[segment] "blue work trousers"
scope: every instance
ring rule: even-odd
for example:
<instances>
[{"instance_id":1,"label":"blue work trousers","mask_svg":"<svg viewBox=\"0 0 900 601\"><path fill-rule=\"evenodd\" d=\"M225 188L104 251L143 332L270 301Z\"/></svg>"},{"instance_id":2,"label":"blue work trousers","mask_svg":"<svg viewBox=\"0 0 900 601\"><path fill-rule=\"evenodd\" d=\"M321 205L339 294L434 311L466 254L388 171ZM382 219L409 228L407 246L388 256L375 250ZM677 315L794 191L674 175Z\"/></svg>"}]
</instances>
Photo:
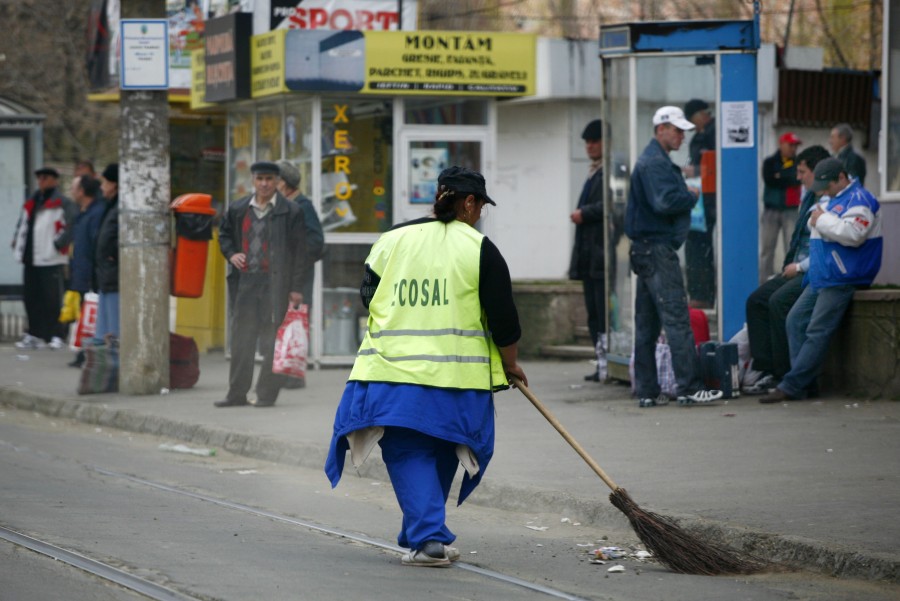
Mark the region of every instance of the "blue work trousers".
<instances>
[{"instance_id":1,"label":"blue work trousers","mask_svg":"<svg viewBox=\"0 0 900 601\"><path fill-rule=\"evenodd\" d=\"M827 353L829 341L839 326L856 290L854 286L843 285L815 290L810 286L806 287L789 313L787 319L787 331L791 357L791 368L778 386L781 390L792 397L803 398L820 373Z\"/></svg>"},{"instance_id":2,"label":"blue work trousers","mask_svg":"<svg viewBox=\"0 0 900 601\"><path fill-rule=\"evenodd\" d=\"M446 526L446 504L454 476L458 466L455 443L439 439L408 428L387 426L379 443L394 491L403 514L401 529L397 539L400 546L416 550L421 549L426 541L437 541L446 545L452 543L456 537Z\"/></svg>"},{"instance_id":3,"label":"blue work trousers","mask_svg":"<svg viewBox=\"0 0 900 601\"><path fill-rule=\"evenodd\" d=\"M637 277L635 300L635 346L634 351L635 381L635 391L638 398L656 398L660 395L655 352L661 328L665 330L671 353L677 388L678 396L693 394L704 387L699 370L699 362L691 326L682 272L675 249L668 244L634 241L630 252L631 268Z\"/></svg>"}]
</instances>

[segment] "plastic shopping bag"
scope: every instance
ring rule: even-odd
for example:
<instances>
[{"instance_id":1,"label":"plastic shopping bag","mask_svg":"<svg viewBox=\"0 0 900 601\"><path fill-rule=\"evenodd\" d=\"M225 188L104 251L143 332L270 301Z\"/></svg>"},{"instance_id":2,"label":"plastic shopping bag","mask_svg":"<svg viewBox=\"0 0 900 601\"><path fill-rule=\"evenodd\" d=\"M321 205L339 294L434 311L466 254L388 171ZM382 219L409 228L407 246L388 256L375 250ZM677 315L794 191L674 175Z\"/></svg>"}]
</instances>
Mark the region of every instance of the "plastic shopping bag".
<instances>
[{"instance_id":1,"label":"plastic shopping bag","mask_svg":"<svg viewBox=\"0 0 900 601\"><path fill-rule=\"evenodd\" d=\"M671 350L664 335L660 335L656 345L655 356L657 367L657 375L661 393L674 399L677 395L677 386L671 354ZM629 374L631 381L632 394L636 392L636 379L634 371L634 353L632 352L629 364Z\"/></svg>"},{"instance_id":2,"label":"plastic shopping bag","mask_svg":"<svg viewBox=\"0 0 900 601\"><path fill-rule=\"evenodd\" d=\"M282 323L278 330L275 343L272 372L278 374L299 378L305 377L308 351L308 305L302 304L294 308L289 306Z\"/></svg>"},{"instance_id":3,"label":"plastic shopping bag","mask_svg":"<svg viewBox=\"0 0 900 601\"><path fill-rule=\"evenodd\" d=\"M67 324L77 321L80 317L80 311L81 295L77 292L73 290L67 290L64 294L63 300L60 313L58 320L60 323Z\"/></svg>"},{"instance_id":4,"label":"plastic shopping bag","mask_svg":"<svg viewBox=\"0 0 900 601\"><path fill-rule=\"evenodd\" d=\"M76 349L84 348L86 341L90 341L95 336L98 302L99 297L97 293L90 292L85 294L81 306L81 315L74 331L70 345L71 348Z\"/></svg>"}]
</instances>

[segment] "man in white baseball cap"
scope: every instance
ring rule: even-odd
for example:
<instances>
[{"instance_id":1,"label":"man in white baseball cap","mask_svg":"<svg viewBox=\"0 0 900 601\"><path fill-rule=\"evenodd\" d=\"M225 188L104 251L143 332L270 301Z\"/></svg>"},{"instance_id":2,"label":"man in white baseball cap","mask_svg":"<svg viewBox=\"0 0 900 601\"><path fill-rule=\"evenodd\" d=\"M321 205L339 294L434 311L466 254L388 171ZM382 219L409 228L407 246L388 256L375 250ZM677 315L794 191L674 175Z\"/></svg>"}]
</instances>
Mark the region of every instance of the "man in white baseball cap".
<instances>
[{"instance_id":1,"label":"man in white baseball cap","mask_svg":"<svg viewBox=\"0 0 900 601\"><path fill-rule=\"evenodd\" d=\"M683 110L675 106L663 106L656 111L653 118L653 125L656 126L669 123L683 131L689 131L694 129L695 125L690 121L686 119Z\"/></svg>"},{"instance_id":2,"label":"man in white baseball cap","mask_svg":"<svg viewBox=\"0 0 900 601\"><path fill-rule=\"evenodd\" d=\"M669 153L681 147L686 131L695 127L677 106L663 106L653 115L654 135L635 165L631 177L626 214L625 230L632 243L630 253L631 269L636 274L634 363L635 367L635 389L640 408L668 404L669 398L663 395L658 381L655 350L660 331L664 327L670 348L677 386L678 404L708 403L723 397L722 391L705 389L701 375L690 322L686 292L677 251L685 242L690 226L690 214L699 194L688 190L680 168L669 158Z\"/></svg>"}]
</instances>

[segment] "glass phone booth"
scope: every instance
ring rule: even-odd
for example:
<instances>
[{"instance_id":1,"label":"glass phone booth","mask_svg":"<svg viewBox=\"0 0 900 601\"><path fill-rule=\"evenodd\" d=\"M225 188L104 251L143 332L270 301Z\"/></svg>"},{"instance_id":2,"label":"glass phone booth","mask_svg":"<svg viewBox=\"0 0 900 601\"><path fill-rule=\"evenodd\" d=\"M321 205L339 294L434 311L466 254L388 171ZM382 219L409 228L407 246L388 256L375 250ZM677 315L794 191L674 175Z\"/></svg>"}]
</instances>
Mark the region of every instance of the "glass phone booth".
<instances>
[{"instance_id":1,"label":"glass phone booth","mask_svg":"<svg viewBox=\"0 0 900 601\"><path fill-rule=\"evenodd\" d=\"M609 376L626 381L633 342L633 279L629 264L630 241L624 233L624 219L632 167L653 136L652 116L661 106L704 106L710 118L702 131L688 132L681 148L670 156L682 169L688 184L703 190L692 216L692 232L679 253L690 305L707 313L712 339L727 340L740 330L745 320L745 299L758 285L758 203L757 84L756 55L759 45L758 17L751 21L647 22L601 26L600 45L604 79L604 170L606 181L608 326ZM703 150L691 161L690 143L696 135L704 135Z\"/></svg>"}]
</instances>

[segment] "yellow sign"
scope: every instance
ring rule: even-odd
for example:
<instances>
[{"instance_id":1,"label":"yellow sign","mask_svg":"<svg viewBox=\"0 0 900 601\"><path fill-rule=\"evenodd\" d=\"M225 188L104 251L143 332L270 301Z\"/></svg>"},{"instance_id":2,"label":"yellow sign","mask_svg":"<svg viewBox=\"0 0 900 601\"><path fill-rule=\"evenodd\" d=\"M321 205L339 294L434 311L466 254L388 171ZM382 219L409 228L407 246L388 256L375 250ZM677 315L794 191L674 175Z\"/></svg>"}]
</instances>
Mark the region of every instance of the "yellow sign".
<instances>
[{"instance_id":1,"label":"yellow sign","mask_svg":"<svg viewBox=\"0 0 900 601\"><path fill-rule=\"evenodd\" d=\"M433 31L365 31L365 85L361 92L400 95L404 94L518 96L535 94L536 37L532 35L509 33Z\"/></svg>"},{"instance_id":2,"label":"yellow sign","mask_svg":"<svg viewBox=\"0 0 900 601\"><path fill-rule=\"evenodd\" d=\"M200 47L191 51L191 70L192 74L191 81L190 104L192 110L196 110L215 106L215 104L204 101L206 85L205 58L205 51L202 42Z\"/></svg>"},{"instance_id":3,"label":"yellow sign","mask_svg":"<svg viewBox=\"0 0 900 601\"><path fill-rule=\"evenodd\" d=\"M285 36L288 30L277 30L258 35L251 37L251 96L255 98L273 95L288 91L285 85Z\"/></svg>"}]
</instances>

